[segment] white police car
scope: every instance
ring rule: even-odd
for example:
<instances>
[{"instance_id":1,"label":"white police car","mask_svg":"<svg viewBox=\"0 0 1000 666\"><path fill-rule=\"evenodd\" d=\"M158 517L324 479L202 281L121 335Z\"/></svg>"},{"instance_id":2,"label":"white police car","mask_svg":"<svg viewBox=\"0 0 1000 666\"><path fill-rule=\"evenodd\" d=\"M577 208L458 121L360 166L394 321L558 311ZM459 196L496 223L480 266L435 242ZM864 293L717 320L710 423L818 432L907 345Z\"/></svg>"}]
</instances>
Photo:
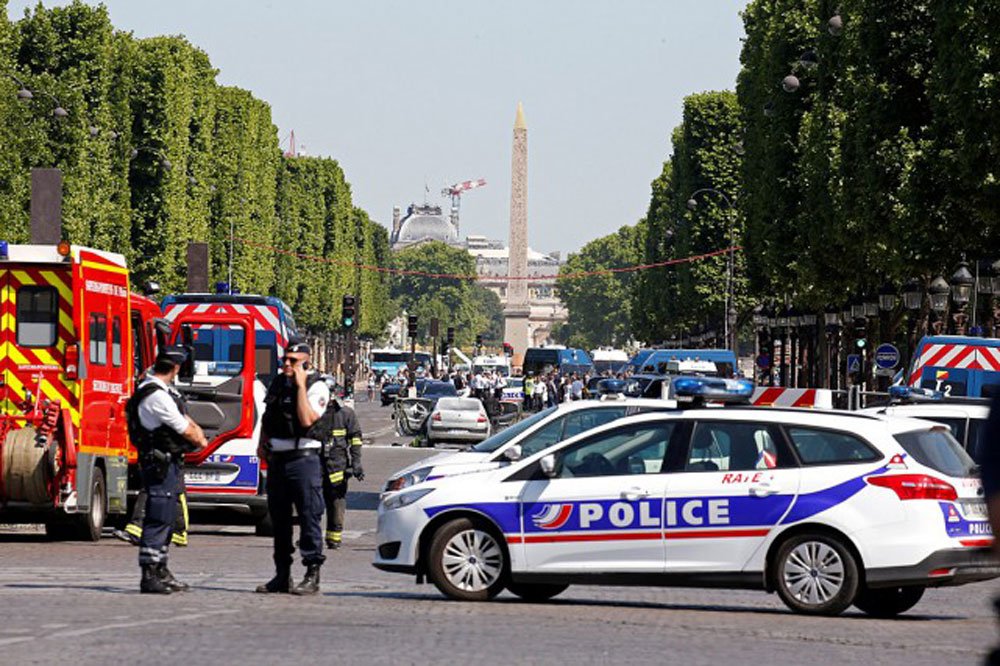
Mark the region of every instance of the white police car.
<instances>
[{"instance_id":1,"label":"white police car","mask_svg":"<svg viewBox=\"0 0 1000 666\"><path fill-rule=\"evenodd\" d=\"M542 600L557 595L571 583L735 587L776 591L790 608L801 613L834 615L852 605L875 616L893 616L915 606L926 587L959 584L998 577L1000 568L988 548L992 543L980 482L974 475L974 464L946 429L920 420L841 412L731 406L721 409L687 409L627 417L576 436L502 469L429 481L384 495L379 507L376 568L430 577L441 592L455 599L484 600L506 589L525 599ZM679 378L673 381L677 397L748 395L749 381Z\"/></svg>"},{"instance_id":2,"label":"white police car","mask_svg":"<svg viewBox=\"0 0 1000 666\"><path fill-rule=\"evenodd\" d=\"M491 470L532 455L561 441L614 420L627 416L650 411L662 411L676 408L676 403L657 399L607 399L596 401L574 401L545 409L503 430L465 451L457 452L444 452L418 461L394 473L385 484L385 491L397 491L421 482L436 480L446 476Z\"/></svg>"}]
</instances>

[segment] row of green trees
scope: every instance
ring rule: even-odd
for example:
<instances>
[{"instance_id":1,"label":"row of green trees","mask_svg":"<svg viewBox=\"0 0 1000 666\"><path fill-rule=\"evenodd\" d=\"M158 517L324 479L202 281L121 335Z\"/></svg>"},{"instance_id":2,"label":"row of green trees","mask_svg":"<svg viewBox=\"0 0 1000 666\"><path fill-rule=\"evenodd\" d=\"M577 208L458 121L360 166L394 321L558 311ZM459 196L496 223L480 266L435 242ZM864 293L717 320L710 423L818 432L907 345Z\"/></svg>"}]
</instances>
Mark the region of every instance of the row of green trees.
<instances>
[{"instance_id":1,"label":"row of green trees","mask_svg":"<svg viewBox=\"0 0 1000 666\"><path fill-rule=\"evenodd\" d=\"M755 303L770 301L816 311L915 277L927 283L937 274L949 275L964 254L973 259L1000 257L1000 4L961 0L753 0L743 13L746 32L736 92L701 93L684 99L683 124L673 132L673 151L653 185L648 214L630 231L640 245L635 263L652 263L728 247L731 236L743 249L737 256L735 292L740 322L746 323ZM591 344L639 339L655 343L686 329L723 326L725 290L725 256L591 282L560 280L560 290L573 305L567 330ZM590 243L567 265L613 267L620 259L601 259L617 234ZM719 191L735 205L731 211L722 196L709 192L698 196L693 210L687 204L693 193L705 187ZM615 285L616 308L601 303L610 279Z\"/></svg>"},{"instance_id":2,"label":"row of green trees","mask_svg":"<svg viewBox=\"0 0 1000 666\"><path fill-rule=\"evenodd\" d=\"M384 267L390 262L387 231L352 204L350 188L340 164L329 158L283 157L269 105L241 88L219 85L208 55L181 37L138 39L114 28L104 7L90 7L78 1L62 8L36 8L14 23L7 18L6 0L0 0L0 213L6 238L16 242L28 239L31 167L59 167L64 175L63 235L73 242L126 254L136 280L156 279L167 292L183 291L187 282L186 247L189 241L209 241L212 282L228 280L231 251L233 282L245 293L276 294L290 304L300 324L315 330L333 329L339 320L339 297L347 292L360 296L360 334L380 336L393 312L388 274L357 268L357 264ZM326 261L305 261L274 250L318 256ZM25 88L33 92L30 100L18 92ZM62 118L52 113L57 107L67 112Z\"/></svg>"}]
</instances>

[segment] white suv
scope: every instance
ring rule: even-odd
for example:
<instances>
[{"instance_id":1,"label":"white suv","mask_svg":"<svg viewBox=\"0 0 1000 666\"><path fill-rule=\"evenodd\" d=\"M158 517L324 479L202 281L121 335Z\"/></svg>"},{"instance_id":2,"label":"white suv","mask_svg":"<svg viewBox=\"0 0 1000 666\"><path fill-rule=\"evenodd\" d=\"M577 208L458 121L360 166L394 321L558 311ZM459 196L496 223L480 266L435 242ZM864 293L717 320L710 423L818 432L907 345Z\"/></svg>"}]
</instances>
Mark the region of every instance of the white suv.
<instances>
[{"instance_id":1,"label":"white suv","mask_svg":"<svg viewBox=\"0 0 1000 666\"><path fill-rule=\"evenodd\" d=\"M800 613L834 615L853 605L874 616L891 617L916 605L926 587L962 584L1000 576L1000 567L989 549L992 542L980 480L974 477L974 463L945 428L920 420L842 412L729 406L723 409L687 409L622 418L568 439L501 469L428 481L383 495L379 508L375 567L429 577L442 593L455 599L486 600L506 589L526 599L541 600L557 595L571 583L737 587L777 592L788 607Z\"/></svg>"}]
</instances>

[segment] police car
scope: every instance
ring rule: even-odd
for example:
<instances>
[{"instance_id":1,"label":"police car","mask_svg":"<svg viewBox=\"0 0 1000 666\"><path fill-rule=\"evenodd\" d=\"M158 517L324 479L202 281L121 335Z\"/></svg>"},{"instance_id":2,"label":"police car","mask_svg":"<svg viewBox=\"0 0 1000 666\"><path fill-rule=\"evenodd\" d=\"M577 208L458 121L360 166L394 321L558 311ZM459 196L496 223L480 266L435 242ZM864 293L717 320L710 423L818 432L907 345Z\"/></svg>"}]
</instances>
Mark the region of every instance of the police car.
<instances>
[{"instance_id":1,"label":"police car","mask_svg":"<svg viewBox=\"0 0 1000 666\"><path fill-rule=\"evenodd\" d=\"M527 600L545 600L575 583L748 588L776 592L790 609L804 614L835 615L852 605L873 616L890 617L914 607L927 587L961 584L1000 577L1000 566L988 548L993 543L976 466L946 428L921 420L854 413L730 405L721 409L686 409L624 417L578 435L501 469L425 482L383 495L378 509L376 568L428 577L443 594L454 599L486 600L505 589ZM707 398L731 402L748 400L752 383L718 378L675 378L675 395L695 407Z\"/></svg>"},{"instance_id":2,"label":"police car","mask_svg":"<svg viewBox=\"0 0 1000 666\"><path fill-rule=\"evenodd\" d=\"M947 425L956 439L976 461L980 459L981 434L988 418L990 405L989 400L980 398L952 398L937 390L904 386L894 386L889 389L890 403L882 406L867 408L861 411L865 413L907 417L924 419Z\"/></svg>"},{"instance_id":3,"label":"police car","mask_svg":"<svg viewBox=\"0 0 1000 666\"><path fill-rule=\"evenodd\" d=\"M662 411L675 408L676 404L670 401L646 399L609 399L595 401L574 401L545 409L505 429L465 451L457 452L444 452L418 461L398 471L390 477L385 486L385 491L397 491L425 481L433 481L447 476L492 470L534 454L558 442L614 420L627 416L650 411Z\"/></svg>"}]
</instances>

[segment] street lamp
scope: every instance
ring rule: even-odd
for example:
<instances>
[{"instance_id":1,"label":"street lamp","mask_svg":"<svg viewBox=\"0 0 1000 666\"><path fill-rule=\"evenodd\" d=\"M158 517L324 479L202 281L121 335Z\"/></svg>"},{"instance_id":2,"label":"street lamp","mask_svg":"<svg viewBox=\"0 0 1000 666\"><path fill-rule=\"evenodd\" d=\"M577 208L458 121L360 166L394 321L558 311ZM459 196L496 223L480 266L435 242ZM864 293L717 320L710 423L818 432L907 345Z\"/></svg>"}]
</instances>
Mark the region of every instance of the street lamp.
<instances>
[{"instance_id":1,"label":"street lamp","mask_svg":"<svg viewBox=\"0 0 1000 666\"><path fill-rule=\"evenodd\" d=\"M863 303L855 303L850 306L851 317L852 319L865 318L865 307Z\"/></svg>"},{"instance_id":2,"label":"street lamp","mask_svg":"<svg viewBox=\"0 0 1000 666\"><path fill-rule=\"evenodd\" d=\"M950 288L948 284L942 276L937 276L931 283L928 290L930 301L930 307L936 314L941 315L947 310Z\"/></svg>"},{"instance_id":3,"label":"street lamp","mask_svg":"<svg viewBox=\"0 0 1000 666\"><path fill-rule=\"evenodd\" d=\"M818 57L815 51L811 49L808 49L801 54L798 61L798 65L803 69L807 70L807 71L815 69L818 65Z\"/></svg>"},{"instance_id":4,"label":"street lamp","mask_svg":"<svg viewBox=\"0 0 1000 666\"><path fill-rule=\"evenodd\" d=\"M886 283L880 289L878 293L879 309L884 312L892 311L896 306L897 297L895 290L890 283Z\"/></svg>"},{"instance_id":5,"label":"street lamp","mask_svg":"<svg viewBox=\"0 0 1000 666\"><path fill-rule=\"evenodd\" d=\"M830 35L834 36L838 36L842 34L844 25L843 18L838 14L836 14L828 20L827 28Z\"/></svg>"},{"instance_id":6,"label":"street lamp","mask_svg":"<svg viewBox=\"0 0 1000 666\"><path fill-rule=\"evenodd\" d=\"M782 81L782 89L787 93L794 93L799 90L801 83L798 77L792 74L788 74Z\"/></svg>"},{"instance_id":7,"label":"street lamp","mask_svg":"<svg viewBox=\"0 0 1000 666\"><path fill-rule=\"evenodd\" d=\"M726 204L729 218L729 250L727 254L727 269L724 314L724 334L727 348L736 351L735 317L731 323L731 318L735 311L735 232L736 210L730 198L720 191L713 188L700 188L691 194L687 202L688 209L693 211L698 208L697 197L702 194L714 194L720 197Z\"/></svg>"},{"instance_id":8,"label":"street lamp","mask_svg":"<svg viewBox=\"0 0 1000 666\"><path fill-rule=\"evenodd\" d=\"M904 285L902 295L904 306L907 309L913 311L920 309L923 299L923 290L920 281L916 279L911 279Z\"/></svg>"},{"instance_id":9,"label":"street lamp","mask_svg":"<svg viewBox=\"0 0 1000 666\"><path fill-rule=\"evenodd\" d=\"M968 304L970 300L973 287L975 283L975 279L969 269L968 263L964 260L959 263L958 267L951 277L951 286L952 298L957 306L964 306Z\"/></svg>"},{"instance_id":10,"label":"street lamp","mask_svg":"<svg viewBox=\"0 0 1000 666\"><path fill-rule=\"evenodd\" d=\"M867 318L873 318L878 316L879 312L879 304L874 301L866 301L864 304L864 316Z\"/></svg>"}]
</instances>

